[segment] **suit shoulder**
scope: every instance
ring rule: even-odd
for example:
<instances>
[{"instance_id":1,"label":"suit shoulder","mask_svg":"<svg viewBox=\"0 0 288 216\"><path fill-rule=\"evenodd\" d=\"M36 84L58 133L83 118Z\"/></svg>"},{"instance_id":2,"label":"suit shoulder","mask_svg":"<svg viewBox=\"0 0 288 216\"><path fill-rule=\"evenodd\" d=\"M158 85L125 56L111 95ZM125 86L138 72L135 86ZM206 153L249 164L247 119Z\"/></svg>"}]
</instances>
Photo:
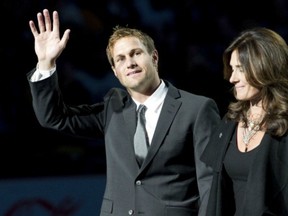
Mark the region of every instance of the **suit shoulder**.
<instances>
[{"instance_id":1,"label":"suit shoulder","mask_svg":"<svg viewBox=\"0 0 288 216\"><path fill-rule=\"evenodd\" d=\"M186 90L179 89L179 92L181 96L184 100L188 100L187 99L191 100L191 102L196 103L194 102L201 103L211 101L211 102L215 102L214 99L207 96L201 95L186 91Z\"/></svg>"},{"instance_id":2,"label":"suit shoulder","mask_svg":"<svg viewBox=\"0 0 288 216\"><path fill-rule=\"evenodd\" d=\"M168 88L168 94L173 97L175 98L179 98L178 97L186 99L189 98L205 101L206 100L213 100L213 99L203 95L199 95L176 87L170 82L166 80L164 80Z\"/></svg>"},{"instance_id":3,"label":"suit shoulder","mask_svg":"<svg viewBox=\"0 0 288 216\"><path fill-rule=\"evenodd\" d=\"M123 99L123 98L127 97L128 93L125 89L114 87L116 88L111 88L106 94L104 97L105 100L113 98Z\"/></svg>"}]
</instances>

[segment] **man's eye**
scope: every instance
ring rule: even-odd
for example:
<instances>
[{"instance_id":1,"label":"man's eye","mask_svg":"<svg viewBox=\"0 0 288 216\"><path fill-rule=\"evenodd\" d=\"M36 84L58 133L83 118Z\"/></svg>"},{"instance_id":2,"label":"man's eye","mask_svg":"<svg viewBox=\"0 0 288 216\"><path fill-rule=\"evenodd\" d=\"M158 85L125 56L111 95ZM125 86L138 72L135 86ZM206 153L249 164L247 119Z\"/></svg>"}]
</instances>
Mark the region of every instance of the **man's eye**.
<instances>
[{"instance_id":1,"label":"man's eye","mask_svg":"<svg viewBox=\"0 0 288 216\"><path fill-rule=\"evenodd\" d=\"M118 58L117 57L116 62L120 62L124 59L122 58Z\"/></svg>"}]
</instances>

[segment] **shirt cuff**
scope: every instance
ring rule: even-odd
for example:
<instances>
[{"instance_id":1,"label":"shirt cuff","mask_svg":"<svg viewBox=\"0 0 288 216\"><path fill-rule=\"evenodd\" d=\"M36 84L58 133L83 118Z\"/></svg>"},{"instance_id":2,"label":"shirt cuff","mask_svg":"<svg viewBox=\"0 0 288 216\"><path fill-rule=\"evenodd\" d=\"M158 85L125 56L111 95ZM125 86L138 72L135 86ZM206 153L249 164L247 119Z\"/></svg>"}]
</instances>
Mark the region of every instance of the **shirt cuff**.
<instances>
[{"instance_id":1,"label":"shirt cuff","mask_svg":"<svg viewBox=\"0 0 288 216\"><path fill-rule=\"evenodd\" d=\"M37 64L36 69L32 76L31 77L30 81L33 82L35 82L40 81L49 77L56 71L56 66L49 70L42 70L38 69L38 65Z\"/></svg>"}]
</instances>

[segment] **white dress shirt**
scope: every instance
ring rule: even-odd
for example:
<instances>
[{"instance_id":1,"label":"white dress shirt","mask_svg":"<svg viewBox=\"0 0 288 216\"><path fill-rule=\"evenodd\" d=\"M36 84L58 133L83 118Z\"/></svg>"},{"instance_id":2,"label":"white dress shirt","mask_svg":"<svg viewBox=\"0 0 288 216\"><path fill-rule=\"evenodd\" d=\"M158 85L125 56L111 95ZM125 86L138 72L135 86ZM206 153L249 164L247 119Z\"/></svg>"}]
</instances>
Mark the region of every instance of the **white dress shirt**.
<instances>
[{"instance_id":1,"label":"white dress shirt","mask_svg":"<svg viewBox=\"0 0 288 216\"><path fill-rule=\"evenodd\" d=\"M147 108L146 113L145 111L146 125L146 129L149 139L149 143L150 145L152 140L158 120L158 119L160 115L164 100L167 94L168 89L162 79L161 83L154 93L143 103ZM134 101L137 105L137 110L140 103L134 100Z\"/></svg>"}]
</instances>

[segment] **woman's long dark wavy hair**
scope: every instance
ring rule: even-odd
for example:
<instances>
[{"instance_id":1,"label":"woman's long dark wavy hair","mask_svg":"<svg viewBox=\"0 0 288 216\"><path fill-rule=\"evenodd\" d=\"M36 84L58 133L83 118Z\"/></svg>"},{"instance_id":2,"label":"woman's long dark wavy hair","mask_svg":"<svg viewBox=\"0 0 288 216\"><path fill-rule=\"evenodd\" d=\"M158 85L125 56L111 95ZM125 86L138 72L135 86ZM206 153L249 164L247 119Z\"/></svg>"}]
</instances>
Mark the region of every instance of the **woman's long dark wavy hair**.
<instances>
[{"instance_id":1,"label":"woman's long dark wavy hair","mask_svg":"<svg viewBox=\"0 0 288 216\"><path fill-rule=\"evenodd\" d=\"M231 54L235 50L239 55L239 60L248 83L259 90L259 101L262 100L262 105L266 113L262 121L261 126L264 126L266 131L272 135L277 136L282 136L287 134L288 126L288 48L284 39L273 30L262 27L258 27L243 31L229 46L223 53L224 77L228 81L233 71L230 65ZM250 106L250 100L240 100L231 102L228 107L227 118L238 122L242 120L246 126L247 124L247 119L246 114ZM236 92L233 87L233 92L235 97Z\"/></svg>"}]
</instances>

